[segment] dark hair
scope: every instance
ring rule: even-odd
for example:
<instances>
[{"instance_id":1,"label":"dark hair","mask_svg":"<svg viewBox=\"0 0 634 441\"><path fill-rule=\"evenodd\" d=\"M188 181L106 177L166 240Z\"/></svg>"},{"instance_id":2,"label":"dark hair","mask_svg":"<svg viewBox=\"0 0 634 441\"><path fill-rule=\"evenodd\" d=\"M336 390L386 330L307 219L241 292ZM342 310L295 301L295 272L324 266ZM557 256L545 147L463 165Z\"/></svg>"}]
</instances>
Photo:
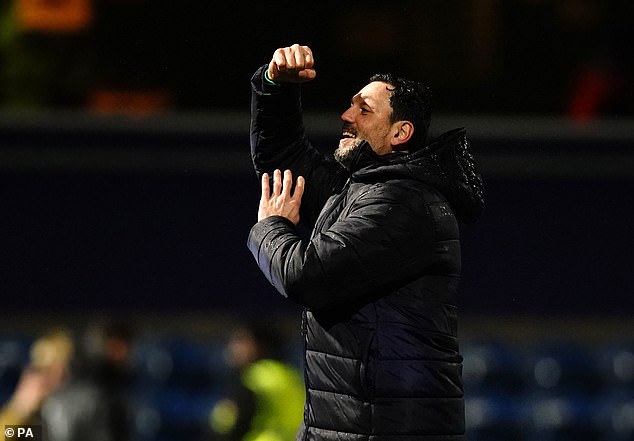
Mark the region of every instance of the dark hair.
<instances>
[{"instance_id":1,"label":"dark hair","mask_svg":"<svg viewBox=\"0 0 634 441\"><path fill-rule=\"evenodd\" d=\"M422 83L398 77L390 73L385 74L376 74L371 77L369 81L373 82L377 81L387 83L391 92L390 99L390 104L392 108L391 122L396 122L402 120L407 120L413 123L414 127L414 133L412 137L408 142L408 146L415 147L422 147L425 143L431 119L432 104L431 102L432 96L431 89Z\"/></svg>"},{"instance_id":2,"label":"dark hair","mask_svg":"<svg viewBox=\"0 0 634 441\"><path fill-rule=\"evenodd\" d=\"M281 331L273 324L268 320L260 319L250 319L245 321L238 327L238 331L246 332L255 343L262 358L279 358L283 357L283 348L285 344L284 338Z\"/></svg>"}]
</instances>

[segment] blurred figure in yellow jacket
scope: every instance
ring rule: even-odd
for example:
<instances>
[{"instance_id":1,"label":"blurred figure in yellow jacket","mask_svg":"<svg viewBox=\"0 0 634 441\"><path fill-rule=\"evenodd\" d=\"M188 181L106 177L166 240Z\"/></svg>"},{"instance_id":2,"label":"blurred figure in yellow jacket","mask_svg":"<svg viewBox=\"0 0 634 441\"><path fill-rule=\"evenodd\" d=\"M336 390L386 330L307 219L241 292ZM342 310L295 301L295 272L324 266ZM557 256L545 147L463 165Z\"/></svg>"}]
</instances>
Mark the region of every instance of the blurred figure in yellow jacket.
<instances>
[{"instance_id":1,"label":"blurred figure in yellow jacket","mask_svg":"<svg viewBox=\"0 0 634 441\"><path fill-rule=\"evenodd\" d=\"M250 324L241 327L232 333L226 351L227 360L230 366L235 369L234 383L228 396L218 402L211 412L210 419L213 439L229 441L293 441L302 420L305 394L303 381L298 370L286 363L282 362L276 353L283 344L270 325L265 326Z\"/></svg>"}]
</instances>

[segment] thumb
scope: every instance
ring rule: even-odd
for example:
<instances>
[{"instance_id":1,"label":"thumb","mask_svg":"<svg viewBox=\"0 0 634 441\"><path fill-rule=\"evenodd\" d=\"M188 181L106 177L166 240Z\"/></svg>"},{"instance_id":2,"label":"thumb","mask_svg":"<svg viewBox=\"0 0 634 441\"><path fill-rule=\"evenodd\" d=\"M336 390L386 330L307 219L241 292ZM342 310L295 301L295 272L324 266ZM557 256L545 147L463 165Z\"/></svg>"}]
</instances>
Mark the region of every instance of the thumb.
<instances>
[{"instance_id":1,"label":"thumb","mask_svg":"<svg viewBox=\"0 0 634 441\"><path fill-rule=\"evenodd\" d=\"M317 75L316 70L311 68L312 69L304 69L298 72L298 77L304 81L310 81L316 78Z\"/></svg>"}]
</instances>

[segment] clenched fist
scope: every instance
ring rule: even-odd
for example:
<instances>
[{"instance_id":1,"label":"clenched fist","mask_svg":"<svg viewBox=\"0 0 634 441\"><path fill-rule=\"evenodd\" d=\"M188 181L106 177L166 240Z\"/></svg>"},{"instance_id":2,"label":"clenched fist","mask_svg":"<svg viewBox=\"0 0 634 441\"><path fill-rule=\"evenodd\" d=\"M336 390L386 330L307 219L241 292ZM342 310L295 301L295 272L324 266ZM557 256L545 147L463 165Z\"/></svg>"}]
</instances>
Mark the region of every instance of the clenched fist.
<instances>
[{"instance_id":1,"label":"clenched fist","mask_svg":"<svg viewBox=\"0 0 634 441\"><path fill-rule=\"evenodd\" d=\"M301 83L313 80L316 76L316 72L314 68L314 58L311 50L308 46L304 46L297 44L291 46L277 49L274 53L271 61L268 66L267 75L269 79L278 82L284 82Z\"/></svg>"}]
</instances>

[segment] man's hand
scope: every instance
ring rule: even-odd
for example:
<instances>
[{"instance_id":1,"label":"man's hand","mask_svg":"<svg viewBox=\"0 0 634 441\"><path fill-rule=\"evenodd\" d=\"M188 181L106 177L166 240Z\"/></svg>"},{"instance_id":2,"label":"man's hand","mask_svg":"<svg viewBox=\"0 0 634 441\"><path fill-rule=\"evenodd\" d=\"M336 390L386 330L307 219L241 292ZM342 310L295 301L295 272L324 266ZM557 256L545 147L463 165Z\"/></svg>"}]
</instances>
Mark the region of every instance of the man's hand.
<instances>
[{"instance_id":1,"label":"man's hand","mask_svg":"<svg viewBox=\"0 0 634 441\"><path fill-rule=\"evenodd\" d=\"M57 363L45 368L37 369L28 367L23 371L13 394L6 407L19 418L26 420L32 416L40 407L44 399L58 388L63 382L65 378L65 367Z\"/></svg>"},{"instance_id":2,"label":"man's hand","mask_svg":"<svg viewBox=\"0 0 634 441\"><path fill-rule=\"evenodd\" d=\"M267 74L269 79L278 82L284 82L301 83L313 80L316 76L316 72L313 68L314 64L314 59L311 49L307 46L302 46L297 43L289 47L280 48L275 51L269 64Z\"/></svg>"},{"instance_id":3,"label":"man's hand","mask_svg":"<svg viewBox=\"0 0 634 441\"><path fill-rule=\"evenodd\" d=\"M297 225L299 221L299 211L305 183L303 176L299 176L293 194L291 194L291 189L293 181L291 170L286 170L282 179L282 174L280 170L275 170L273 177L273 189L271 193L269 182L269 176L266 172L262 176L261 183L262 191L258 213L258 221L274 215L282 216L290 220L293 224Z\"/></svg>"}]
</instances>

